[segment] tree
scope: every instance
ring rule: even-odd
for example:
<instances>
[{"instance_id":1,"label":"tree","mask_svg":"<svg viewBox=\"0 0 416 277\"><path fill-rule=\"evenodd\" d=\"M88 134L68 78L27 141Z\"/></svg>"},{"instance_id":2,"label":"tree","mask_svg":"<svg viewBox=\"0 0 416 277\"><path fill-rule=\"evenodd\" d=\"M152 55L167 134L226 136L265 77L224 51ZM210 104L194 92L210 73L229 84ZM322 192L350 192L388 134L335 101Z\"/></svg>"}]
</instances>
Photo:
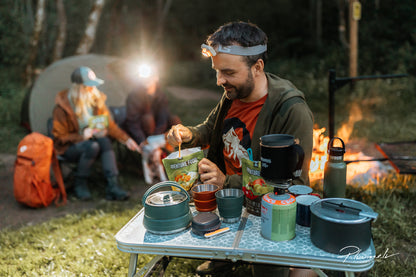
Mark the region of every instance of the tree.
<instances>
[{"instance_id":1,"label":"tree","mask_svg":"<svg viewBox=\"0 0 416 277\"><path fill-rule=\"evenodd\" d=\"M32 83L34 71L33 69L36 58L38 51L38 47L40 35L42 31L42 28L45 17L45 0L38 0L37 3L35 21L32 37L30 41L30 45L29 56L25 72L26 86L29 87Z\"/></svg>"},{"instance_id":2,"label":"tree","mask_svg":"<svg viewBox=\"0 0 416 277\"><path fill-rule=\"evenodd\" d=\"M57 37L55 43L52 60L52 62L56 61L62 58L62 55L66 40L66 33L67 21L65 9L64 5L63 0L56 0L57 11L58 15L58 32Z\"/></svg>"},{"instance_id":3,"label":"tree","mask_svg":"<svg viewBox=\"0 0 416 277\"><path fill-rule=\"evenodd\" d=\"M105 0L95 0L92 9L91 9L85 30L84 36L81 40L75 53L77 55L87 54L90 50L94 42L97 28L101 13L105 3Z\"/></svg>"}]
</instances>

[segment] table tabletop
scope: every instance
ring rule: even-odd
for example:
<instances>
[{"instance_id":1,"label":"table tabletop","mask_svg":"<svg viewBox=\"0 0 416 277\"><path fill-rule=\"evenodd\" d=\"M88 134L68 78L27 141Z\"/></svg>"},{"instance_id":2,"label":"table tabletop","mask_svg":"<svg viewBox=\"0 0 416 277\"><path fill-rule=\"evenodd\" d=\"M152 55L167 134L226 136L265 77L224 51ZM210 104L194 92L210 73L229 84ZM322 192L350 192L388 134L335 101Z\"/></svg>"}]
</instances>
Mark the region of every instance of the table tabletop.
<instances>
[{"instance_id":1,"label":"table tabletop","mask_svg":"<svg viewBox=\"0 0 416 277\"><path fill-rule=\"evenodd\" d=\"M370 247L364 251L352 247L349 254L341 255L329 253L316 247L310 240L310 228L296 225L296 235L292 240L279 242L266 239L260 234L261 228L261 217L249 214L244 208L241 221L233 224L222 223L221 228L229 227L230 231L215 237L207 238L196 235L189 228L177 233L166 235L159 235L147 231L143 225L144 209L141 209L115 236L118 249L124 252L135 254L151 254L194 258L219 259L235 261L246 261L256 263L263 263L333 270L339 271L354 272L366 271L373 266L376 252L372 241Z\"/></svg>"}]
</instances>

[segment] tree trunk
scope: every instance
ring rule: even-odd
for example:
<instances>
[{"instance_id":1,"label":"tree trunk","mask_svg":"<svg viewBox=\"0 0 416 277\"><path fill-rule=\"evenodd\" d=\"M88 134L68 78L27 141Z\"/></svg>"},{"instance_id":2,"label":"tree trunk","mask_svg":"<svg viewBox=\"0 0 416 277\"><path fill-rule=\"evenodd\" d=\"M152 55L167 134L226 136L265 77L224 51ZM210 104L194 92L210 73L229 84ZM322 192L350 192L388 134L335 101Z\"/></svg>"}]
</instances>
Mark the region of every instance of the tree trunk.
<instances>
[{"instance_id":1,"label":"tree trunk","mask_svg":"<svg viewBox=\"0 0 416 277\"><path fill-rule=\"evenodd\" d=\"M104 4L105 4L105 0L95 0L95 1L90 13L84 35L75 53L77 55L88 54L94 42L97 28L98 24Z\"/></svg>"},{"instance_id":2,"label":"tree trunk","mask_svg":"<svg viewBox=\"0 0 416 277\"><path fill-rule=\"evenodd\" d=\"M45 6L46 0L38 0L37 3L35 21L32 38L31 37L30 43L29 56L25 71L25 76L26 86L28 87L32 84L33 74L34 70L33 69L35 62L38 50L38 46L40 35L42 31L42 27L45 16Z\"/></svg>"},{"instance_id":3,"label":"tree trunk","mask_svg":"<svg viewBox=\"0 0 416 277\"><path fill-rule=\"evenodd\" d=\"M349 43L347 42L346 35L346 30L345 11L346 6L345 4L345 0L338 0L339 20L339 38L342 45L345 49L348 49L349 47Z\"/></svg>"},{"instance_id":4,"label":"tree trunk","mask_svg":"<svg viewBox=\"0 0 416 277\"><path fill-rule=\"evenodd\" d=\"M123 38L123 32L121 31L120 22L120 15L122 3L120 3L120 0L114 0L111 8L110 21L110 25L108 30L107 31L105 45L105 52L108 53L113 53L114 45L115 45L114 38L118 36L118 40L122 40Z\"/></svg>"},{"instance_id":5,"label":"tree trunk","mask_svg":"<svg viewBox=\"0 0 416 277\"><path fill-rule=\"evenodd\" d=\"M62 58L62 55L66 40L66 31L67 21L64 3L63 4L63 0L56 0L57 9L58 15L58 25L59 23L57 38L56 38L54 50L53 55L52 62L54 62Z\"/></svg>"}]
</instances>

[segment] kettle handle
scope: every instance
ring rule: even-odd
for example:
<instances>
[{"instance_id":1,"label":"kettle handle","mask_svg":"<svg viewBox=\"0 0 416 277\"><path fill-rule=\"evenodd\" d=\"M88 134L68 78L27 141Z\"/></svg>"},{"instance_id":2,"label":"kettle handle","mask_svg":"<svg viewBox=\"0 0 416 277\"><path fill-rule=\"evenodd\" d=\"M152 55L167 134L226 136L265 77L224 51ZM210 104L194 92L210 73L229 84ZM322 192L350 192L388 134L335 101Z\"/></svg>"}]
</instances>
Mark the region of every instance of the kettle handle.
<instances>
[{"instance_id":1,"label":"kettle handle","mask_svg":"<svg viewBox=\"0 0 416 277\"><path fill-rule=\"evenodd\" d=\"M173 186L177 188L178 188L185 193L189 201L190 197L187 191L183 188L176 182L172 181L164 181L159 183L158 183L149 188L144 194L142 200L142 202L143 206L148 196L153 192L160 188L165 187L169 187Z\"/></svg>"}]
</instances>

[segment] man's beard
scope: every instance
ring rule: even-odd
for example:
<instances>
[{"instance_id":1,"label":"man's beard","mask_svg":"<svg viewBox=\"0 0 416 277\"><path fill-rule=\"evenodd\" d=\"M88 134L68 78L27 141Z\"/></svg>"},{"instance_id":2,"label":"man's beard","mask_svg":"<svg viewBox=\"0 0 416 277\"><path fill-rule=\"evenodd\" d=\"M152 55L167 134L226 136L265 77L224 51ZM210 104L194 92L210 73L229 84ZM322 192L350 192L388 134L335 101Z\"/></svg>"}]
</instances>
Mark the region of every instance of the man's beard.
<instances>
[{"instance_id":1,"label":"man's beard","mask_svg":"<svg viewBox=\"0 0 416 277\"><path fill-rule=\"evenodd\" d=\"M225 88L226 97L231 100L239 99L243 99L249 96L253 90L254 88L254 80L252 75L249 71L246 81L243 85L239 86L234 86L227 83L222 86Z\"/></svg>"}]
</instances>

